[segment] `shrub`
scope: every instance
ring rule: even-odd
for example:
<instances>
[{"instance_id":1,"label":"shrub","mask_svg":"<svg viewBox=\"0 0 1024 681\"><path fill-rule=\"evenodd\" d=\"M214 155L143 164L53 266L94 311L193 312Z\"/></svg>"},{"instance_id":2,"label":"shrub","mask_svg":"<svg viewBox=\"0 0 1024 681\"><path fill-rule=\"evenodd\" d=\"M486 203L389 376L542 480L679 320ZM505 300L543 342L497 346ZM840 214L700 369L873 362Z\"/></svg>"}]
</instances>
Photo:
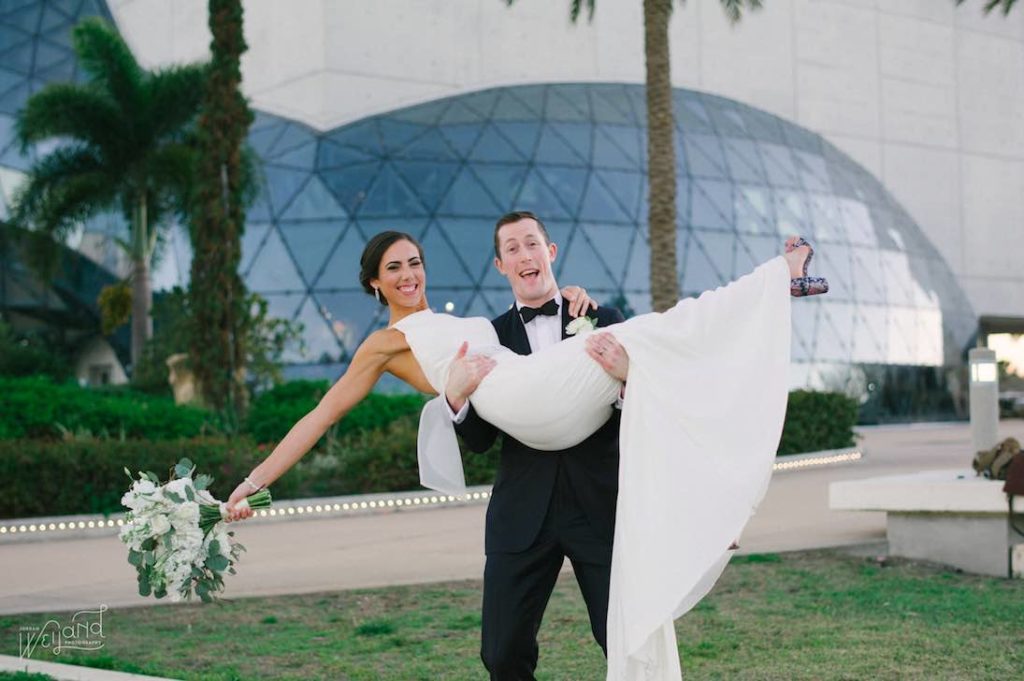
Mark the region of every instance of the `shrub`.
<instances>
[{"instance_id":1,"label":"shrub","mask_svg":"<svg viewBox=\"0 0 1024 681\"><path fill-rule=\"evenodd\" d=\"M21 377L37 375L47 376L56 380L66 380L72 376L72 368L71 349L52 332L44 331L25 333L16 333L9 324L0 319L0 377Z\"/></svg>"},{"instance_id":2,"label":"shrub","mask_svg":"<svg viewBox=\"0 0 1024 681\"><path fill-rule=\"evenodd\" d=\"M790 393L786 417L778 453L782 455L843 448L854 445L853 426L857 423L858 405L856 400L841 393L797 390Z\"/></svg>"},{"instance_id":3,"label":"shrub","mask_svg":"<svg viewBox=\"0 0 1024 681\"><path fill-rule=\"evenodd\" d=\"M175 405L172 399L149 396L119 388L82 388L73 383L57 384L44 377L0 378L0 439L27 438L57 438L68 432L101 437L160 440L190 437L218 431L216 417L208 411L195 407Z\"/></svg>"},{"instance_id":4,"label":"shrub","mask_svg":"<svg viewBox=\"0 0 1024 681\"><path fill-rule=\"evenodd\" d=\"M275 443L281 440L295 423L316 406L329 388L327 381L319 380L296 380L275 387L259 395L253 400L246 422L245 432L259 443ZM329 436L340 437L352 432L362 432L383 428L396 419L405 416L418 416L425 402L425 398L417 394L385 394L371 393L331 428Z\"/></svg>"}]
</instances>

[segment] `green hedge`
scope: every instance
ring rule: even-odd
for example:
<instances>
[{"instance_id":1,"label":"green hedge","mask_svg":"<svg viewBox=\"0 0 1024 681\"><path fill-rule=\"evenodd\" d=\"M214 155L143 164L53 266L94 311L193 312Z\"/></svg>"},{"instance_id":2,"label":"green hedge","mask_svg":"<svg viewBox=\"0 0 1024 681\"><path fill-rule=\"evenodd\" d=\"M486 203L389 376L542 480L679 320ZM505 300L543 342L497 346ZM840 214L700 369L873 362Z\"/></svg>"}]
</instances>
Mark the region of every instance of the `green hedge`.
<instances>
[{"instance_id":1,"label":"green hedge","mask_svg":"<svg viewBox=\"0 0 1024 681\"><path fill-rule=\"evenodd\" d=\"M208 411L196 407L175 405L172 399L145 395L120 388L86 389L72 383L55 383L44 377L0 378L0 440L27 438L59 438L68 433L98 437L156 440L168 440L214 433L219 431L216 417Z\"/></svg>"},{"instance_id":2,"label":"green hedge","mask_svg":"<svg viewBox=\"0 0 1024 681\"><path fill-rule=\"evenodd\" d=\"M854 445L854 428L858 414L858 404L856 400L841 393L827 392L799 391L790 392L786 417L778 453L783 455L843 448ZM738 426L742 427L742 415L737 415Z\"/></svg>"},{"instance_id":3,"label":"green hedge","mask_svg":"<svg viewBox=\"0 0 1024 681\"><path fill-rule=\"evenodd\" d=\"M246 422L246 432L259 443L274 443L280 441L297 421L314 408L330 387L325 380L296 380L275 387L259 395L253 400ZM385 394L371 393L336 424L332 429L332 435L340 437L353 432L364 432L383 428L399 417L418 416L426 400L419 394Z\"/></svg>"}]
</instances>

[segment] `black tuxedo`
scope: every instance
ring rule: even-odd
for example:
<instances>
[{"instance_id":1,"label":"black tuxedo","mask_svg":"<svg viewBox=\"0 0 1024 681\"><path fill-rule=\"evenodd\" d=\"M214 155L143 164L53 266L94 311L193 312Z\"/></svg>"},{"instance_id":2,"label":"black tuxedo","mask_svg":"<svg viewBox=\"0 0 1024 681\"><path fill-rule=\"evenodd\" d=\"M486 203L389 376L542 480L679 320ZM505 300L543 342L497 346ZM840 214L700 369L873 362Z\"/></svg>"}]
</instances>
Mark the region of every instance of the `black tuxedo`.
<instances>
[{"instance_id":1,"label":"black tuxedo","mask_svg":"<svg viewBox=\"0 0 1024 681\"><path fill-rule=\"evenodd\" d=\"M564 557L571 559L590 616L593 633L602 648L606 648L606 624L611 556L618 482L618 451L619 411L585 441L569 449L556 452L533 450L484 421L470 408L465 420L455 428L469 449L479 453L488 450L500 433L503 437L498 472L487 512L485 542L487 565L485 569L482 656L493 679L532 679L538 656L536 634ZM532 353L525 327L515 307L492 321L501 344L520 354ZM601 327L624 320L620 312L611 307L589 312ZM563 341L570 318L565 303L561 307Z\"/></svg>"}]
</instances>

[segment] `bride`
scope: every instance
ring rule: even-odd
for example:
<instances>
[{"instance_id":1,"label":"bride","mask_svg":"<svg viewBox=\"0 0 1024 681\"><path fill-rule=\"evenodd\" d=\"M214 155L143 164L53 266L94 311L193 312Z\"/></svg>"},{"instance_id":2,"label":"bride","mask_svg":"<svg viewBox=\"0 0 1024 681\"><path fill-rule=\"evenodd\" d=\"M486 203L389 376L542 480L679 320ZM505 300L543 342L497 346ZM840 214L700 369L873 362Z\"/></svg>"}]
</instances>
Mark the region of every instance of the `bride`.
<instances>
[{"instance_id":1,"label":"bride","mask_svg":"<svg viewBox=\"0 0 1024 681\"><path fill-rule=\"evenodd\" d=\"M708 592L732 555L726 547L740 534L767 487L785 414L789 380L791 297L825 292L827 284L806 274L812 250L804 241L791 238L780 255L724 287L684 300L666 312L641 315L600 330L611 333L629 354L629 373L621 419L619 484L608 617L608 679L675 679L681 676L673 622ZM471 352L490 356L495 366L469 399L481 418L535 449L562 450L583 440L606 421L622 386L587 354L584 332L530 355L520 356L501 346L491 323L483 318L460 318L432 312L426 303L424 253L411 235L386 231L372 238L361 256L361 284L390 310L390 326L372 333L357 350L347 370L312 411L298 421L270 455L239 484L226 503L230 521L252 516L241 500L282 476L341 418L369 393L383 373L389 372L423 393L443 394L448 368L465 341ZM452 449L455 434L425 438L423 424L420 439L421 469L425 449ZM425 430L451 428L450 418L438 417ZM536 391L541 376L545 378L543 395Z\"/></svg>"}]
</instances>

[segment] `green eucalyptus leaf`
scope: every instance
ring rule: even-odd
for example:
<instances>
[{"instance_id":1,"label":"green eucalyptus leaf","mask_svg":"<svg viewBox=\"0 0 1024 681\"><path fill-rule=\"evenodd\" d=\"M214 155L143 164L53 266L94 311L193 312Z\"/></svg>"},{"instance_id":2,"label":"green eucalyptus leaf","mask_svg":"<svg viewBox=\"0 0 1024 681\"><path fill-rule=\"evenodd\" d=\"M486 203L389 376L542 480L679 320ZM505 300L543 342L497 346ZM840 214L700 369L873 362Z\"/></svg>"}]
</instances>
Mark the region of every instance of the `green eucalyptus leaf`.
<instances>
[{"instance_id":1,"label":"green eucalyptus leaf","mask_svg":"<svg viewBox=\"0 0 1024 681\"><path fill-rule=\"evenodd\" d=\"M128 555L128 560L129 564L137 567L142 564L143 557L144 553L130 549Z\"/></svg>"}]
</instances>

